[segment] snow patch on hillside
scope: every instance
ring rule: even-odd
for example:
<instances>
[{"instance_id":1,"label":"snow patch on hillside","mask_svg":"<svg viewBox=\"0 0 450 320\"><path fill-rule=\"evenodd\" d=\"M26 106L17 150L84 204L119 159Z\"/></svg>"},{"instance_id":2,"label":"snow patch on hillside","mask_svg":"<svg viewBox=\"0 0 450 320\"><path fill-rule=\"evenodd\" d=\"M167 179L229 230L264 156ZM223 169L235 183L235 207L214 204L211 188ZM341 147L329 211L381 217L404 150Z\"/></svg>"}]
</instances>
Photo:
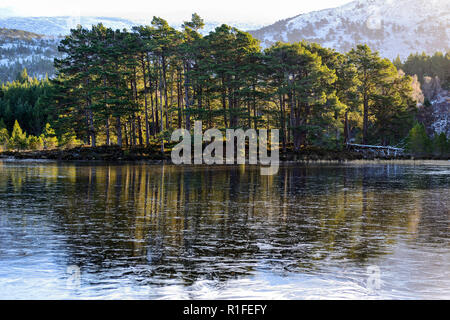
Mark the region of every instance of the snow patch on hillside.
<instances>
[{"instance_id":1,"label":"snow patch on hillside","mask_svg":"<svg viewBox=\"0 0 450 320\"><path fill-rule=\"evenodd\" d=\"M293 42L304 40L320 43L325 46L334 48L344 53L359 44L364 43L381 52L382 56L392 59L399 55L403 59L411 53L424 51L431 54L437 51L447 51L450 47L450 0L357 0L340 7L302 14L297 16L251 32L255 36L261 40L264 47L268 47L276 41Z\"/></svg>"}]
</instances>

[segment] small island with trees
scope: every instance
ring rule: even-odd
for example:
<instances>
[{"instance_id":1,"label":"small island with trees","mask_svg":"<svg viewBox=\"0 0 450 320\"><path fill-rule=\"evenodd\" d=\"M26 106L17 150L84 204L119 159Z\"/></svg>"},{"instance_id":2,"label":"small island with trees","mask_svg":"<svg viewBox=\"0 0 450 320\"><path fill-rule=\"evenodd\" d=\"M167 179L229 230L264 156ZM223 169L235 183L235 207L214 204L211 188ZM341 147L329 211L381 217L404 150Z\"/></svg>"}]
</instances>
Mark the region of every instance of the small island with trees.
<instances>
[{"instance_id":1,"label":"small island with trees","mask_svg":"<svg viewBox=\"0 0 450 320\"><path fill-rule=\"evenodd\" d=\"M191 20L184 23L181 30L174 29L163 19L154 16L150 26L137 26L130 30L113 30L100 24L88 29L79 26L61 41L58 49L62 58L55 58L56 76L51 79L31 79L25 70L12 82L3 83L0 89L0 156L5 157L71 160L109 160L168 159L172 145L170 133L179 128L192 129L195 120L202 120L205 129L279 129L282 159L324 159L335 160L377 158L376 154L368 155L348 149L351 144L398 147L405 151L402 157L449 159L450 143L445 133L429 134L417 115L431 104L421 96L419 79L427 75L440 76L443 87L449 88L450 54L437 53L433 56L411 55L406 62L385 59L365 45L358 45L344 55L314 43L277 43L263 51L260 42L247 33L223 24L204 37L200 32L205 23L196 13Z\"/></svg>"}]
</instances>

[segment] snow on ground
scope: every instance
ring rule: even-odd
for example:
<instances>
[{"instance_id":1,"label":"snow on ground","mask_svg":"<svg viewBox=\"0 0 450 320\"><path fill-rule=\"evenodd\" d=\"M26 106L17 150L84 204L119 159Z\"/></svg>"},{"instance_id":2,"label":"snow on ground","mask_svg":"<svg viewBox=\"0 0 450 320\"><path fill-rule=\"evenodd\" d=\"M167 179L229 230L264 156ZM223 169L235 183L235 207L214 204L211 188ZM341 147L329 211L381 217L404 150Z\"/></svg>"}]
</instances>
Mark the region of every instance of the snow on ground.
<instances>
[{"instance_id":1,"label":"snow on ground","mask_svg":"<svg viewBox=\"0 0 450 320\"><path fill-rule=\"evenodd\" d=\"M340 7L307 13L288 19L282 23L278 23L252 32L262 43L266 47L277 41L290 42L304 40L318 42L325 46L331 47L343 52L347 51L359 43L366 43L381 52L382 56L392 59L399 55L403 59L411 53L424 51L431 54L437 51L447 51L450 47L450 0L357 0Z\"/></svg>"}]
</instances>

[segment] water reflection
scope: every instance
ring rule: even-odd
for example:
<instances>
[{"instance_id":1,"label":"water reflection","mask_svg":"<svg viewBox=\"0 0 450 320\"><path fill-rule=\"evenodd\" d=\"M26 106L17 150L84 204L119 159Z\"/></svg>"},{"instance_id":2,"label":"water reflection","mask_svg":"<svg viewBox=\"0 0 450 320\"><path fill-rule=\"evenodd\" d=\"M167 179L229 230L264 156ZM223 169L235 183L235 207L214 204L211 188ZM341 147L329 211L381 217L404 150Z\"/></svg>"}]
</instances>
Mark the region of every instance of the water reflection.
<instances>
[{"instance_id":1,"label":"water reflection","mask_svg":"<svg viewBox=\"0 0 450 320\"><path fill-rule=\"evenodd\" d=\"M204 281L210 281L219 297L230 289L230 284L240 281L258 283L260 277L278 277L273 286L283 287L283 279L288 279L300 286L310 283L324 289L324 295L333 295L334 290L346 290L338 282L349 277L361 288L365 279L357 276L369 264L383 265L391 259L385 270L385 290L409 290L401 278L407 281L411 270L407 263L425 263L424 257L436 261L439 277L425 275L436 273L431 265L417 275L422 286L415 287L417 297L440 280L440 285L431 292L431 297L441 297L449 287L449 175L449 166L394 164L283 166L277 176L261 176L258 168L238 166L196 167L137 165L58 164L54 163L0 162L0 290L5 283L18 292L27 286L16 282L9 284L8 279L39 278L43 276L30 276L30 268L52 272L62 281L67 266L78 265L83 272L82 287L90 292L80 295L103 297L108 290L116 289L125 282L134 292L140 288L178 288L175 297L183 297L184 288L194 288ZM287 282L285 292L292 298L304 297L305 290L299 292ZM319 279L332 279L333 286L314 282ZM157 298L165 295L154 293L143 297ZM399 253L409 259L396 258Z\"/></svg>"}]
</instances>

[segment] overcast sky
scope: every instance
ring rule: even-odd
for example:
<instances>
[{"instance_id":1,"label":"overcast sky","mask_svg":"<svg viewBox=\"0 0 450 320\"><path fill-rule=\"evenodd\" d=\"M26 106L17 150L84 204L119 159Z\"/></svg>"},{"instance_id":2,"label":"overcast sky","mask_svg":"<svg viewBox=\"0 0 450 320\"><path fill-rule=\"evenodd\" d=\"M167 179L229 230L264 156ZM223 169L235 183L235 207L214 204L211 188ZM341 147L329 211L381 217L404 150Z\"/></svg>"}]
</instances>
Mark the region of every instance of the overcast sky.
<instances>
[{"instance_id":1,"label":"overcast sky","mask_svg":"<svg viewBox=\"0 0 450 320\"><path fill-rule=\"evenodd\" d=\"M0 0L0 16L61 16L72 15L95 16L105 16L135 19L150 18L155 15L170 21L181 21L189 19L192 13L196 12L206 20L213 21L235 21L253 23L269 23L303 13L311 11L334 7L350 2L350 0L256 0L225 0L221 1L213 0L106 0L74 0L70 1L62 0Z\"/></svg>"}]
</instances>

